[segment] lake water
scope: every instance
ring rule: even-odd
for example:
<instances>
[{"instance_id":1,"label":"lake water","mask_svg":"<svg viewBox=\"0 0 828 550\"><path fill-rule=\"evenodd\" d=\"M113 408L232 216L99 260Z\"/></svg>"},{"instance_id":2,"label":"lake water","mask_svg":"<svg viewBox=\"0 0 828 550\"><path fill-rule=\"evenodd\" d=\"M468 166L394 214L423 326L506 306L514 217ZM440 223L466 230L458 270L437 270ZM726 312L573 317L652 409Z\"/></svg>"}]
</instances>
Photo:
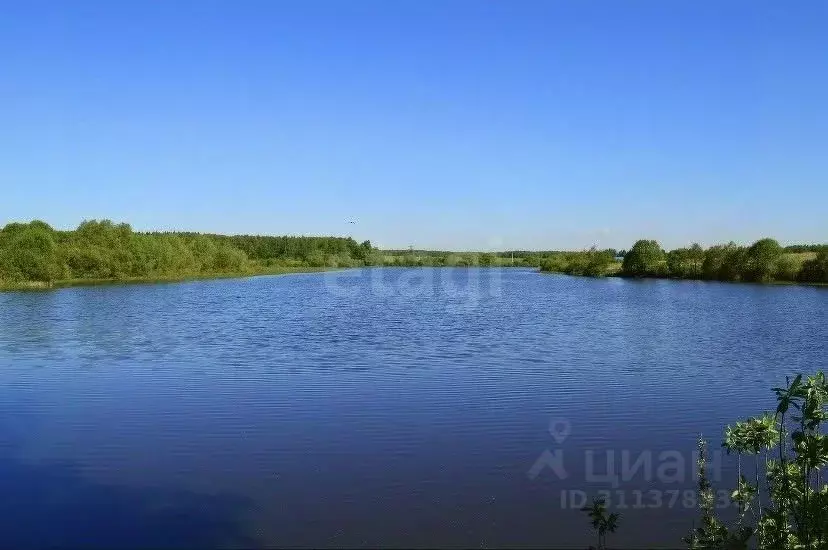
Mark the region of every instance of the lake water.
<instances>
[{"instance_id":1,"label":"lake water","mask_svg":"<svg viewBox=\"0 0 828 550\"><path fill-rule=\"evenodd\" d=\"M724 424L776 406L770 389L792 374L825 368L828 355L828 289L687 282L573 278L518 269L388 268L173 284L87 287L36 293L0 293L0 540L3 546L139 547L324 546L569 546L581 549L595 543L580 501L608 490L612 509L622 514L618 532L608 538L611 546L678 546L693 523L693 453L699 432L708 435L717 454ZM735 480L731 457L714 457L712 473L718 489L730 488Z\"/></svg>"}]
</instances>

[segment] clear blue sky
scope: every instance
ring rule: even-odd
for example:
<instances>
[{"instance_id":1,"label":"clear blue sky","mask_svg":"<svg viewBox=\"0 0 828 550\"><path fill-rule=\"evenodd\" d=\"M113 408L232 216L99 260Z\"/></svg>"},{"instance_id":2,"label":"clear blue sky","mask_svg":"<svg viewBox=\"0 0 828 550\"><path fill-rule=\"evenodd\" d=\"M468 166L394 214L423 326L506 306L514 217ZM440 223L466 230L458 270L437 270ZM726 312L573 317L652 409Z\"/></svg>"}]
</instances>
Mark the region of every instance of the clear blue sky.
<instances>
[{"instance_id":1,"label":"clear blue sky","mask_svg":"<svg viewBox=\"0 0 828 550\"><path fill-rule=\"evenodd\" d=\"M75 227L82 219L107 217L143 229L176 229L229 233L350 234L382 246L469 249L627 247L638 237L657 238L668 248L692 242L751 241L768 234L784 242L828 242L828 2L682 0L474 0L50 1L13 0L2 3L0 31L0 222L40 218L59 228Z\"/></svg>"}]
</instances>

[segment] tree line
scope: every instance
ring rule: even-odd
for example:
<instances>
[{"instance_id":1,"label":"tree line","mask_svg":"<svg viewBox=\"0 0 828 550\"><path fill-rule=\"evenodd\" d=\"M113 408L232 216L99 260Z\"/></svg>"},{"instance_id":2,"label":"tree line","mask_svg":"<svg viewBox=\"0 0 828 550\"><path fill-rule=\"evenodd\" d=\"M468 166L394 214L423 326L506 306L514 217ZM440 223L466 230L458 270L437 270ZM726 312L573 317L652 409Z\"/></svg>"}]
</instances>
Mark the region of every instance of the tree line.
<instances>
[{"instance_id":1,"label":"tree line","mask_svg":"<svg viewBox=\"0 0 828 550\"><path fill-rule=\"evenodd\" d=\"M618 275L624 277L643 277L721 281L737 281L766 283L778 281L812 283L828 283L828 245L796 245L783 248L775 239L763 238L748 246L740 246L733 242L712 246L706 249L699 244L667 251L662 248L658 241L643 239L636 242L629 251L599 250L594 248L584 252L562 252L543 258L540 270L597 277L607 275Z\"/></svg>"},{"instance_id":2,"label":"tree line","mask_svg":"<svg viewBox=\"0 0 828 550\"><path fill-rule=\"evenodd\" d=\"M461 252L422 250L399 250L389 249L375 252L373 258L373 265L378 265L408 267L470 267L474 266L487 267L539 267L544 256L555 253L553 252L523 251L491 252Z\"/></svg>"},{"instance_id":3,"label":"tree line","mask_svg":"<svg viewBox=\"0 0 828 550\"><path fill-rule=\"evenodd\" d=\"M0 232L0 283L35 282L93 279L169 278L216 274L246 274L266 271L275 267L339 267L363 265L369 260L373 249L369 241L358 243L351 238L286 236L273 237L253 236L228 236L187 232L134 232L129 224L102 220L83 221L73 232L56 230L44 222L36 220L29 223L8 223Z\"/></svg>"},{"instance_id":4,"label":"tree line","mask_svg":"<svg viewBox=\"0 0 828 550\"><path fill-rule=\"evenodd\" d=\"M367 240L360 243L349 237L230 235L189 232L137 232L127 223L115 223L107 219L83 221L74 231L57 230L41 220L24 223L9 223L0 230L0 287L30 282L43 283L77 280L163 279L228 274L249 274L267 272L281 268L335 268L379 265L412 267L425 266L466 266L539 267L542 259L557 252L551 251L510 251L485 253L415 250L378 250Z\"/></svg>"},{"instance_id":5,"label":"tree line","mask_svg":"<svg viewBox=\"0 0 828 550\"><path fill-rule=\"evenodd\" d=\"M583 252L541 251L510 251L485 253L412 250L377 250L367 240L359 243L350 237L223 235L188 232L135 232L129 224L102 220L84 221L73 231L56 230L44 222L36 220L29 223L8 223L0 232L0 284L32 281L47 283L60 280L170 278L217 274L250 274L284 267L295 268L354 267L376 265L405 266L447 266L538 267L542 270L589 276L619 275L630 277L660 277L732 281L828 283L828 245L795 245L784 248L774 239L761 239L747 247L732 243L704 248L697 244L667 252L655 240L638 240L629 251L591 249Z\"/></svg>"},{"instance_id":6,"label":"tree line","mask_svg":"<svg viewBox=\"0 0 828 550\"><path fill-rule=\"evenodd\" d=\"M541 270L579 275L595 276L614 275L642 278L664 278L754 282L785 282L828 283L828 245L798 245L783 248L775 239L763 238L748 246L742 246L732 242L713 246L705 249L698 244L669 251L665 251L656 240L638 240L629 251L623 251L623 260L619 261L612 250L591 250L583 252L558 253L544 259L541 264Z\"/></svg>"},{"instance_id":7,"label":"tree line","mask_svg":"<svg viewBox=\"0 0 828 550\"><path fill-rule=\"evenodd\" d=\"M557 272L572 275L598 277L616 273L619 263L617 259L618 252L613 249L598 250L594 247L584 252L557 252L542 259L540 263L541 271Z\"/></svg>"},{"instance_id":8,"label":"tree line","mask_svg":"<svg viewBox=\"0 0 828 550\"><path fill-rule=\"evenodd\" d=\"M803 253L789 253L773 238L763 238L748 246L741 246L734 243L713 246L705 250L698 244L665 252L655 240L638 240L624 258L620 274L632 277L667 277L685 279L700 279L725 281L768 282L778 281L823 283L828 281L828 245L821 245Z\"/></svg>"}]
</instances>

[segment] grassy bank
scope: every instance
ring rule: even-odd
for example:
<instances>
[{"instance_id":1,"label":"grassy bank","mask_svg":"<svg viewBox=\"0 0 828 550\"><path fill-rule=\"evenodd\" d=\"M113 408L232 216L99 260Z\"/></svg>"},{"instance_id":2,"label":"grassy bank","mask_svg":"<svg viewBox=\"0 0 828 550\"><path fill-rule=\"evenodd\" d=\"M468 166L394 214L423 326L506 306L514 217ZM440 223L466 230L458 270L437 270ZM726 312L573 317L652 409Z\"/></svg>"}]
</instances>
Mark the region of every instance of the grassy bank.
<instances>
[{"instance_id":1,"label":"grassy bank","mask_svg":"<svg viewBox=\"0 0 828 550\"><path fill-rule=\"evenodd\" d=\"M332 267L291 266L284 266L280 267L265 267L251 271L239 272L207 273L198 273L161 277L136 277L114 278L82 278L58 280L48 282L36 281L0 282L0 291L38 291L79 286L117 285L140 284L158 284L202 280L246 278L257 276L308 273L322 272L337 269Z\"/></svg>"}]
</instances>

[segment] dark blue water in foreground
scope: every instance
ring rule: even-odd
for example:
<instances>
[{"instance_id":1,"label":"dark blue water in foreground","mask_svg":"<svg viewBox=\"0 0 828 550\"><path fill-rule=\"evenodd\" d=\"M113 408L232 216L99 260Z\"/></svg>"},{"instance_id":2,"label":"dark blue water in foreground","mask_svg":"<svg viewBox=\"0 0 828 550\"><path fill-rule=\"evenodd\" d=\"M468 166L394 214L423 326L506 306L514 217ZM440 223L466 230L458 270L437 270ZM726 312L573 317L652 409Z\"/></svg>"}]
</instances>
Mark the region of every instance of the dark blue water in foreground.
<instances>
[{"instance_id":1,"label":"dark blue water in foreground","mask_svg":"<svg viewBox=\"0 0 828 550\"><path fill-rule=\"evenodd\" d=\"M611 506L622 514L619 532L609 539L611 546L677 546L694 518L692 454L699 431L709 436L716 451L724 424L775 406L770 388L790 374L825 368L828 355L828 289L691 282L596 280L510 270L384 269L173 284L71 288L46 293L0 293L0 545L5 547L78 546L90 547L373 546L586 546L594 542L585 516L577 510L583 498L608 489ZM735 482L730 458L713 465L723 490Z\"/></svg>"}]
</instances>

